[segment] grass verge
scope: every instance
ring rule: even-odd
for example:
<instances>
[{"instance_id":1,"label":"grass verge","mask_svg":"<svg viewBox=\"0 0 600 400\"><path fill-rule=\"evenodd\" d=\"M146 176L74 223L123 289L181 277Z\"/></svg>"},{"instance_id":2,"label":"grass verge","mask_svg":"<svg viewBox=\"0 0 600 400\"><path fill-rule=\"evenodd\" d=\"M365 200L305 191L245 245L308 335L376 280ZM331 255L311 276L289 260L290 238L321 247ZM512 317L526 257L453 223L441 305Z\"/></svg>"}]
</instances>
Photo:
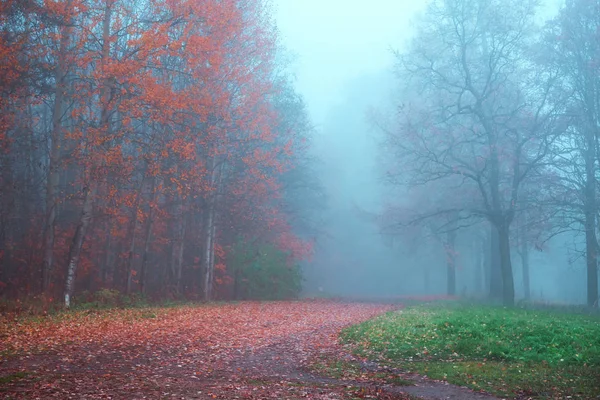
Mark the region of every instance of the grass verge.
<instances>
[{"instance_id":1,"label":"grass verge","mask_svg":"<svg viewBox=\"0 0 600 400\"><path fill-rule=\"evenodd\" d=\"M411 307L400 312L393 312L367 322L345 329L342 333L342 341L353 344L357 354L409 372L418 372L435 379L444 379L452 383L490 392L497 395L512 397L525 396L533 398L596 398L600 392L600 318L580 315L520 309L507 309L498 307L430 304Z\"/></svg>"}]
</instances>

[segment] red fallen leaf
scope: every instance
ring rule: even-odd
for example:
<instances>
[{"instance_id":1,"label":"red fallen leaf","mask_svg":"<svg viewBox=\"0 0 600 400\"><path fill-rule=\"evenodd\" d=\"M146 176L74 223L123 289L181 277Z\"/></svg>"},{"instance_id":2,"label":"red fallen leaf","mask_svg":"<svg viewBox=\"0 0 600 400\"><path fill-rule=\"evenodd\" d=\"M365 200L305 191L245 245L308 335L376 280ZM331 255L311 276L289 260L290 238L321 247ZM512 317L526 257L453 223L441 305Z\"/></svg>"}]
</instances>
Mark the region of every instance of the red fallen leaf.
<instances>
[{"instance_id":1,"label":"red fallen leaf","mask_svg":"<svg viewBox=\"0 0 600 400\"><path fill-rule=\"evenodd\" d=\"M256 302L235 304L144 310L109 310L92 314L74 312L61 319L45 319L37 322L23 321L20 325L0 323L0 334L4 339L1 345L20 352L29 351L31 355L27 362L54 363L62 358L67 359L56 366L65 379L54 382L57 387L49 387L40 398L61 397L60 393L67 388L85 391L90 388L103 387L109 397L120 398L113 390L126 387L144 393L148 392L147 384L173 393L182 382L164 383L170 374L198 385L204 385L206 380L224 371L233 391L238 391L235 386L248 372L248 366L242 366L236 361L252 354L257 354L285 338L291 338L288 350L273 354L263 364L260 360L252 366L258 374L273 372L263 370L269 366L284 364L288 353L295 353L295 363L299 366L315 351L333 355L344 350L338 346L336 332L343 327L372 317L390 308L377 305L350 305L322 302L278 302L263 304ZM264 386L257 398L271 398L277 387L285 387L287 378L272 387ZM26 393L32 394L43 386L26 388ZM273 371L284 378L287 371ZM144 318L150 311L156 318ZM317 398L309 391L308 398ZM212 394L219 395L220 391L212 390ZM262 391L269 391L269 395L263 396Z\"/></svg>"}]
</instances>

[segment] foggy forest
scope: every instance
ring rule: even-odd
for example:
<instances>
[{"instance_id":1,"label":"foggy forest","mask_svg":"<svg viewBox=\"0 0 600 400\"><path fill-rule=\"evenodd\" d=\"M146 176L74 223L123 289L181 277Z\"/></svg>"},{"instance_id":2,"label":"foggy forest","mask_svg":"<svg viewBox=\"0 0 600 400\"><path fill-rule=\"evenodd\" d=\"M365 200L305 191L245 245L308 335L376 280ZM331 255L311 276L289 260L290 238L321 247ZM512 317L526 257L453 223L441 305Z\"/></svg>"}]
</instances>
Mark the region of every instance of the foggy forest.
<instances>
[{"instance_id":1,"label":"foggy forest","mask_svg":"<svg viewBox=\"0 0 600 400\"><path fill-rule=\"evenodd\" d=\"M375 0L371 2L311 0L1 0L0 13L0 343L0 392L12 398L295 398L447 398L448 390L467 390L455 398L593 398L600 393L599 247L600 223L600 0ZM457 384L444 390L428 379L411 389L412 374ZM280 376L298 376L300 370L314 375L296 387ZM520 372L547 370L545 377ZM98 380L93 369L113 378ZM506 375L494 376L498 362ZM47 372L33 380L33 369Z\"/></svg>"}]
</instances>

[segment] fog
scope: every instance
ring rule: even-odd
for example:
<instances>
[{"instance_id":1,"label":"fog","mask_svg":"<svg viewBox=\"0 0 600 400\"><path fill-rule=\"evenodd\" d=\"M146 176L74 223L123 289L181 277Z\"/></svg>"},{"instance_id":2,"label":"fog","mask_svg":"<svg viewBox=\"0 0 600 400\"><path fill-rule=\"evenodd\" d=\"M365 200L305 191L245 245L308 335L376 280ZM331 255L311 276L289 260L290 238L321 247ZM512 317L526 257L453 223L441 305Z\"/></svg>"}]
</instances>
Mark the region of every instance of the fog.
<instances>
[{"instance_id":1,"label":"fog","mask_svg":"<svg viewBox=\"0 0 600 400\"><path fill-rule=\"evenodd\" d=\"M415 34L415 21L426 9L428 1L406 1L384 0L361 2L302 0L279 0L276 5L277 22L284 45L295 56L293 66L297 88L306 100L311 118L316 127L314 152L322 163L318 169L327 199L327 207L323 212L324 233L318 237L314 259L304 265L306 295L356 296L360 297L438 295L446 295L446 254L443 241L424 233L419 237L408 239L406 234L385 235L385 205L402 203L403 191L389 187L382 148L386 145L382 128L402 98L402 86L395 72L397 60L394 52L402 52ZM565 233L547 232L530 255L530 296L531 300L582 304L586 302L585 234L573 231ZM482 231L468 228L459 232L456 247L456 294L483 299L489 289L490 277L485 277L485 257L475 254L488 251L478 241ZM525 298L520 252L513 251L512 257L516 299ZM548 1L542 3L535 18L541 24L555 16L562 2Z\"/></svg>"},{"instance_id":2,"label":"fog","mask_svg":"<svg viewBox=\"0 0 600 400\"><path fill-rule=\"evenodd\" d=\"M311 117L316 126L315 153L324 163L321 178L326 190L328 206L324 219L326 234L319 238L313 262L305 265L307 294L321 292L331 295L361 296L405 294L407 286L406 271L395 252L381 240L378 226L361 212L376 214L381 213L384 187L377 160L379 135L368 119L368 111L374 107L389 107L392 101L394 80L392 70L394 60L392 49L400 47L411 35L411 18L425 7L425 2L382 0L367 3L338 1L323 2L311 0L307 1L277 1L277 22L285 47L296 56L293 66L298 90L306 99Z\"/></svg>"},{"instance_id":3,"label":"fog","mask_svg":"<svg viewBox=\"0 0 600 400\"><path fill-rule=\"evenodd\" d=\"M275 3L277 23L284 46L297 57L294 69L297 79L297 88L307 101L312 119L321 129L321 133L326 134L323 125L332 109L337 104L345 101L346 91L343 89L361 74L378 73L391 69L393 62L392 48L399 48L411 35L410 21L416 12L424 9L426 1L388 0L377 0L369 2L349 2L341 0L320 1L316 0L279 0Z\"/></svg>"},{"instance_id":4,"label":"fog","mask_svg":"<svg viewBox=\"0 0 600 400\"><path fill-rule=\"evenodd\" d=\"M600 226L600 14L596 3L585 0L374 0L370 2L333 0L79 0L54 3L10 1L0 9L0 90L0 298L21 299L39 296L43 302L86 303L109 298L127 301L288 299L309 296L389 297L402 296L445 296L490 299L510 307L522 300L598 305L598 265Z\"/></svg>"}]
</instances>

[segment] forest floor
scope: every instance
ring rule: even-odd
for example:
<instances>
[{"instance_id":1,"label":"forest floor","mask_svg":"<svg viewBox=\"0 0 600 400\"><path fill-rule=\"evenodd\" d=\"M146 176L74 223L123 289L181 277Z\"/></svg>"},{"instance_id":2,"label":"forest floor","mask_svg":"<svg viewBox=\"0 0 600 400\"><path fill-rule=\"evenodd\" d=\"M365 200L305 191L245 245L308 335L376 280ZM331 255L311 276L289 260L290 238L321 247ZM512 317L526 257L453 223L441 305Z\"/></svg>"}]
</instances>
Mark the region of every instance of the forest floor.
<instances>
[{"instance_id":1,"label":"forest floor","mask_svg":"<svg viewBox=\"0 0 600 400\"><path fill-rule=\"evenodd\" d=\"M344 329L340 335L340 341L351 347L353 353L364 358L377 361L389 371L409 371L510 399L600 399L600 318L591 309L577 313L566 308L544 309L521 307L510 308L461 302L438 302L411 306ZM325 370L333 367L328 360L324 360Z\"/></svg>"},{"instance_id":2,"label":"forest floor","mask_svg":"<svg viewBox=\"0 0 600 400\"><path fill-rule=\"evenodd\" d=\"M343 328L372 318L400 307L395 305L348 303L318 300L314 301L220 304L160 308L80 311L41 317L0 317L0 399L181 399L353 399L368 398L391 399L483 399L492 397L442 382L390 370L352 356L350 350L339 343L338 336Z\"/></svg>"}]
</instances>

